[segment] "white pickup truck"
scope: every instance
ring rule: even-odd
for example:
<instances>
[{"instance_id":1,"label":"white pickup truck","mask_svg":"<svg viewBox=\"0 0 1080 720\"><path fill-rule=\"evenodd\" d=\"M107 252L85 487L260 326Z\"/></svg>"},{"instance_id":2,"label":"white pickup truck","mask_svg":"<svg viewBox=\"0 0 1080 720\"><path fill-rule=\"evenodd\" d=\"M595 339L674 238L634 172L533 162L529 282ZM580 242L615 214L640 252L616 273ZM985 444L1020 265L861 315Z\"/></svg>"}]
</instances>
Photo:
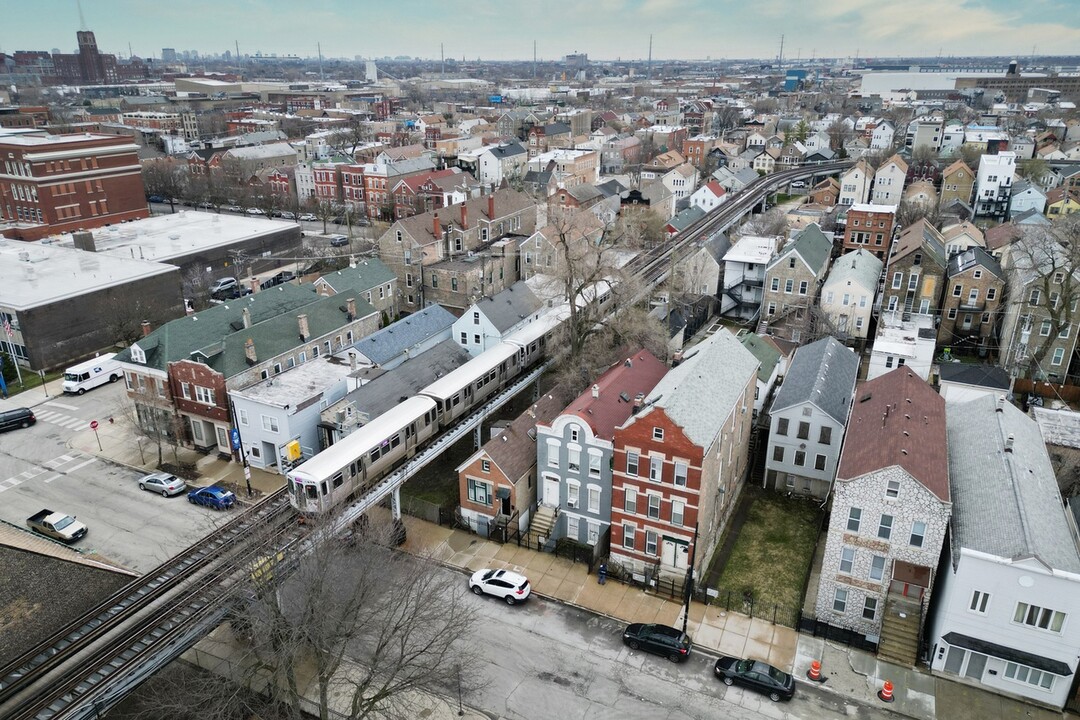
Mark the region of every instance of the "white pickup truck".
<instances>
[{"instance_id":1,"label":"white pickup truck","mask_svg":"<svg viewBox=\"0 0 1080 720\"><path fill-rule=\"evenodd\" d=\"M33 531L66 543L72 543L84 537L88 533L88 528L73 517L46 509L44 509L27 519L27 526Z\"/></svg>"}]
</instances>

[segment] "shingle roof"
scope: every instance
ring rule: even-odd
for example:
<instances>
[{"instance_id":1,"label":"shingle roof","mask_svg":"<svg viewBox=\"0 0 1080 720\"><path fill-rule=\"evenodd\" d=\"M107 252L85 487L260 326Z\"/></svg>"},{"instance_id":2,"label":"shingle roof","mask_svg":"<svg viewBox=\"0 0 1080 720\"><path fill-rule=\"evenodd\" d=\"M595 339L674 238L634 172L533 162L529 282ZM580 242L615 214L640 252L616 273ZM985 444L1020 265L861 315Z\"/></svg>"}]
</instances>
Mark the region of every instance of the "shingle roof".
<instances>
[{"instance_id":1,"label":"shingle roof","mask_svg":"<svg viewBox=\"0 0 1080 720\"><path fill-rule=\"evenodd\" d=\"M558 385L539 398L536 402L520 415L499 435L485 443L481 449L504 474L511 481L515 481L524 476L537 461L537 455L535 433L527 432L534 428L538 422L547 423L557 417L566 404L571 394L566 386Z\"/></svg>"},{"instance_id":2,"label":"shingle roof","mask_svg":"<svg viewBox=\"0 0 1080 720\"><path fill-rule=\"evenodd\" d=\"M947 426L949 438L948 466L953 490L954 504L951 522L954 548L968 548L1011 559L1034 557L1054 569L1080 573L1080 560L1066 518L1052 465L1037 424L1012 404L986 396L964 403L950 404L947 408ZM1006 452L1011 440L1011 452Z\"/></svg>"},{"instance_id":3,"label":"shingle roof","mask_svg":"<svg viewBox=\"0 0 1080 720\"><path fill-rule=\"evenodd\" d=\"M772 406L773 411L784 409L805 403L812 403L842 425L847 425L859 366L859 356L832 337L827 337L813 343L800 347L796 352L786 372L783 383L777 393Z\"/></svg>"},{"instance_id":4,"label":"shingle roof","mask_svg":"<svg viewBox=\"0 0 1080 720\"><path fill-rule=\"evenodd\" d=\"M422 310L411 314L357 341L352 347L376 364L382 364L400 356L403 352L446 330L452 326L456 318L448 311L440 305L432 305Z\"/></svg>"},{"instance_id":5,"label":"shingle roof","mask_svg":"<svg viewBox=\"0 0 1080 720\"><path fill-rule=\"evenodd\" d=\"M684 230L698 220L705 216L706 212L698 206L694 205L680 212L668 221L667 226L678 232Z\"/></svg>"},{"instance_id":6,"label":"shingle roof","mask_svg":"<svg viewBox=\"0 0 1080 720\"><path fill-rule=\"evenodd\" d=\"M335 294L349 292L362 293L386 283L394 281L396 276L382 261L376 258L363 260L353 267L329 273L320 277L316 285L323 281Z\"/></svg>"},{"instance_id":7,"label":"shingle roof","mask_svg":"<svg viewBox=\"0 0 1080 720\"><path fill-rule=\"evenodd\" d=\"M946 502L950 499L944 399L907 367L901 367L862 384L857 391L837 474L837 480L848 481L887 467L899 466L941 500Z\"/></svg>"},{"instance_id":8,"label":"shingle roof","mask_svg":"<svg viewBox=\"0 0 1080 720\"><path fill-rule=\"evenodd\" d=\"M681 427L691 441L702 447L709 447L734 405L740 401L746 384L752 382L758 370L758 360L727 329L722 329L692 349L688 357L678 366L672 369L653 389L645 402L664 409L669 418Z\"/></svg>"},{"instance_id":9,"label":"shingle roof","mask_svg":"<svg viewBox=\"0 0 1080 720\"><path fill-rule=\"evenodd\" d=\"M535 295L524 281L519 281L493 296L485 296L474 306L483 313L499 332L503 333L524 319L544 307L545 303Z\"/></svg>"},{"instance_id":10,"label":"shingle roof","mask_svg":"<svg viewBox=\"0 0 1080 720\"><path fill-rule=\"evenodd\" d=\"M823 233L817 223L812 223L795 235L792 241L785 246L773 261L769 263L769 269L792 253L797 253L807 265L811 271L816 275L822 270L832 251L832 242Z\"/></svg>"},{"instance_id":11,"label":"shingle roof","mask_svg":"<svg viewBox=\"0 0 1080 720\"><path fill-rule=\"evenodd\" d=\"M1008 392L1011 385L1011 378L1005 370L997 366L982 364L941 362L939 366L939 377L941 382L950 382L977 386L989 389L996 389Z\"/></svg>"},{"instance_id":12,"label":"shingle roof","mask_svg":"<svg viewBox=\"0 0 1080 720\"><path fill-rule=\"evenodd\" d=\"M591 387L565 406L563 413L577 415L590 426L597 437L611 441L614 437L615 428L621 425L632 414L634 401L638 394L648 394L668 371L667 366L646 350L640 350L607 369L594 383L599 387L599 397L593 398Z\"/></svg>"},{"instance_id":13,"label":"shingle roof","mask_svg":"<svg viewBox=\"0 0 1080 720\"><path fill-rule=\"evenodd\" d=\"M739 338L743 346L752 353L759 363L758 380L766 383L772 375L781 356L775 346L769 343L757 334L745 332Z\"/></svg>"},{"instance_id":14,"label":"shingle roof","mask_svg":"<svg viewBox=\"0 0 1080 720\"><path fill-rule=\"evenodd\" d=\"M956 254L949 258L947 273L949 278L978 266L987 270L1000 279L1004 279L1004 275L999 262L981 247L973 246L966 250Z\"/></svg>"},{"instance_id":15,"label":"shingle roof","mask_svg":"<svg viewBox=\"0 0 1080 720\"><path fill-rule=\"evenodd\" d=\"M903 257L917 250L921 250L933 258L940 266L944 267L946 262L945 250L941 235L925 218L917 221L900 233L896 241L895 250L890 256L890 264L895 260Z\"/></svg>"}]
</instances>

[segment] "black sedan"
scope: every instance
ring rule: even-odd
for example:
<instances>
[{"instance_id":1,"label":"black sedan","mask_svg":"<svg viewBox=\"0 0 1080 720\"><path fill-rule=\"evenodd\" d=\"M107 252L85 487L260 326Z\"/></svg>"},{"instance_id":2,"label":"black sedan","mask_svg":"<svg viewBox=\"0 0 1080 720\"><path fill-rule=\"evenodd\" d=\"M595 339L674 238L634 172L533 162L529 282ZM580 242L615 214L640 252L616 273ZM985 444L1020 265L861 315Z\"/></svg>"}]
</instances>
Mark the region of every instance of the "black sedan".
<instances>
[{"instance_id":1,"label":"black sedan","mask_svg":"<svg viewBox=\"0 0 1080 720\"><path fill-rule=\"evenodd\" d=\"M721 657L714 666L714 673L727 685L739 684L767 695L774 702L791 699L794 692L794 681L792 676L764 662L730 657Z\"/></svg>"},{"instance_id":2,"label":"black sedan","mask_svg":"<svg viewBox=\"0 0 1080 720\"><path fill-rule=\"evenodd\" d=\"M641 649L665 657L675 663L681 662L689 656L692 645L690 637L676 628L664 625L635 623L630 625L624 630L623 637L624 643L633 650Z\"/></svg>"}]
</instances>

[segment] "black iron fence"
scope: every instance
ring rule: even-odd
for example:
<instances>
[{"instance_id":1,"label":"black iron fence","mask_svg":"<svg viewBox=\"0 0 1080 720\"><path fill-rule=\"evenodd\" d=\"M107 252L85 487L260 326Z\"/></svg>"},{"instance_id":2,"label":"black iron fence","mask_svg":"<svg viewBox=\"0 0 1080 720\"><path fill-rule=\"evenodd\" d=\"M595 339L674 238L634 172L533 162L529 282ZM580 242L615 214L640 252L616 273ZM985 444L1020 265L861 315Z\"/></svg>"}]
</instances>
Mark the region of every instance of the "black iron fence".
<instances>
[{"instance_id":1,"label":"black iron fence","mask_svg":"<svg viewBox=\"0 0 1080 720\"><path fill-rule=\"evenodd\" d=\"M800 611L796 630L809 633L816 637L822 637L827 641L839 642L855 648L869 652L876 653L878 644L867 640L864 635L847 629L834 626L813 616L804 616Z\"/></svg>"}]
</instances>

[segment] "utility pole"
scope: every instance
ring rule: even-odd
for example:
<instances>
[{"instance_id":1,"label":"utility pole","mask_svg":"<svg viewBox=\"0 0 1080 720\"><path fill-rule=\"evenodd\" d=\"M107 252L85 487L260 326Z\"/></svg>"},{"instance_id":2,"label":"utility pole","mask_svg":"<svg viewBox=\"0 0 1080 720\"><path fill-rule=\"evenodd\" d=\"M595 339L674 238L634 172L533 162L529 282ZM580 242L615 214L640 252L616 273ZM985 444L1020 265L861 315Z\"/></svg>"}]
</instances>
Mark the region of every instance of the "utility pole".
<instances>
[{"instance_id":1,"label":"utility pole","mask_svg":"<svg viewBox=\"0 0 1080 720\"><path fill-rule=\"evenodd\" d=\"M319 59L319 66L320 82L324 81L323 62L323 57L321 51L321 42L317 43Z\"/></svg>"},{"instance_id":2,"label":"utility pole","mask_svg":"<svg viewBox=\"0 0 1080 720\"><path fill-rule=\"evenodd\" d=\"M534 80L536 76L537 50L537 44L534 38L533 56L533 60L532 73Z\"/></svg>"},{"instance_id":3,"label":"utility pole","mask_svg":"<svg viewBox=\"0 0 1080 720\"><path fill-rule=\"evenodd\" d=\"M785 36L782 33L781 37L779 54L778 59L778 68L782 70L783 64L783 49Z\"/></svg>"},{"instance_id":4,"label":"utility pole","mask_svg":"<svg viewBox=\"0 0 1080 720\"><path fill-rule=\"evenodd\" d=\"M440 43L441 70L442 77L445 77L445 60L444 47L443 43Z\"/></svg>"},{"instance_id":5,"label":"utility pole","mask_svg":"<svg viewBox=\"0 0 1080 720\"><path fill-rule=\"evenodd\" d=\"M647 67L647 80L651 80L652 51L652 43L653 37L650 33L649 42L648 58Z\"/></svg>"}]
</instances>

